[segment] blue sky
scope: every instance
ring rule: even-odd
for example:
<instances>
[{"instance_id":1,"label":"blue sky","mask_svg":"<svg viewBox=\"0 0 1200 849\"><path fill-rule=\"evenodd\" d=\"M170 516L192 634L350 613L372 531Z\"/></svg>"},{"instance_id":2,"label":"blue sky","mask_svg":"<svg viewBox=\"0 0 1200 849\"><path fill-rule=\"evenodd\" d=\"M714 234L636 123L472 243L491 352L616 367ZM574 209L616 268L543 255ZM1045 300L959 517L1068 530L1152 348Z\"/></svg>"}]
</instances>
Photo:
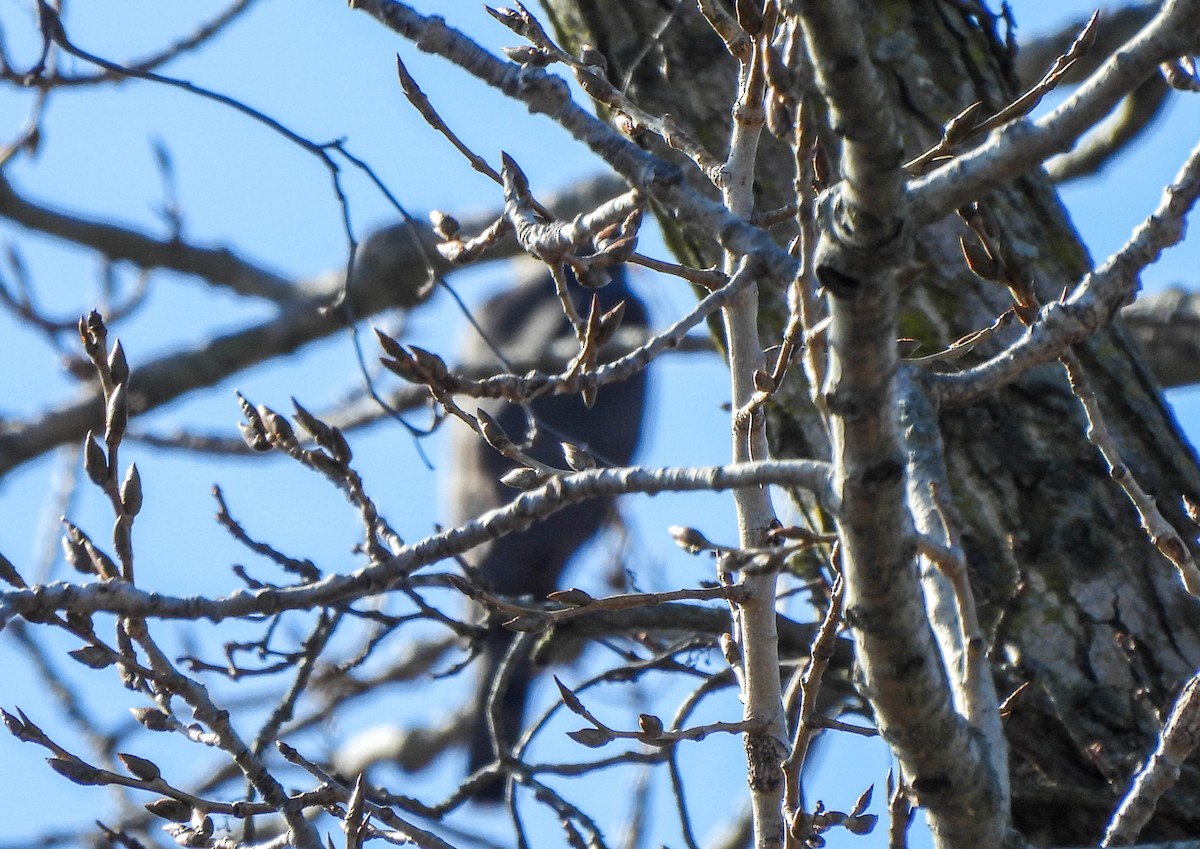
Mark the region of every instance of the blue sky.
<instances>
[{"instance_id":1,"label":"blue sky","mask_svg":"<svg viewBox=\"0 0 1200 849\"><path fill-rule=\"evenodd\" d=\"M504 149L515 157L542 193L598 171L589 154L559 130L407 44L338 0L268 0L216 42L168 67L169 73L243 100L311 139L347 138L350 151L371 163L409 210L419 215L435 207L458 214L496 207L500 194L413 113L396 85L393 54L400 52L447 122L492 163ZM8 177L32 198L161 233L162 189L153 159L156 140L170 151L189 240L227 245L262 265L299 278L341 266L347 249L327 174L317 161L229 109L147 83L63 91L50 104L38 157L15 162ZM213 525L209 486L220 482L232 507L252 532L328 569L353 569L357 518L337 494L291 463L161 455L131 444L122 456L139 462L148 502L137 524L138 555L146 580L162 591L221 593L234 584L227 566L241 562L263 569ZM1097 260L1114 250L1148 212L1200 133L1200 110L1178 97L1165 121L1100 177L1066 187L1063 200ZM284 411L292 394L314 411L328 406L359 384L352 349L344 335L148 416L141 425L161 433L185 427L230 433L238 415L232 390ZM728 457L725 377L714 357L671 358L655 368L655 408L642 460L654 464L712 464ZM147 308L118 329L134 368L139 363L248 322L256 312L199 282L171 274L155 274ZM118 60L149 52L222 7L222 3L163 4L157 0L93 0L72 4L67 22L71 39L91 52ZM709 576L709 562L679 553L664 534L667 524L693 523L714 539L734 536L731 502L722 495L682 499L642 499L634 505L635 568L646 587L689 585ZM423 468L409 439L395 427L380 426L351 439L371 492L407 539L421 536L443 517L434 471ZM87 822L104 812L109 797L69 786L43 766L41 751L0 736L0 757L27 778L0 797L0 846L52 823ZM0 551L36 575L61 510L54 490L69 459L52 455L0 479ZM0 347L8 366L0 372L0 417L28 417L70 395L71 386L46 340L0 314ZM0 224L0 235L19 246L46 312L74 316L91 307L101 271L97 260ZM20 645L0 636L0 705L20 705L51 732L77 742L77 732L56 720ZM825 758L834 779L819 791L831 807L848 808L868 782L881 783L887 760L879 747L849 742ZM443 295L404 323L404 340L452 353L459 318ZM414 3L422 11L438 12L494 50L514 40L472 1ZM395 218L385 200L358 175L346 172L357 235ZM737 793L738 746L724 740L685 756ZM127 703L109 674L71 671L88 689L88 705L115 723ZM1145 274L1147 288L1192 282L1198 248L1185 243ZM33 59L29 11L17 0L0 4L0 19L10 51L26 61ZM1051 3L1013 2L1022 33L1034 32L1090 7L1073 2ZM661 321L679 313L691 296L681 286L641 277L636 284ZM110 522L99 494L83 486L68 500L71 518L102 537ZM30 96L4 89L0 94L0 134L22 125ZM503 283L502 270L491 267L453 281L474 302ZM1184 390L1170 394L1185 429L1200 437L1200 391ZM436 697L395 707L405 717L429 719L439 713ZM420 792L457 777L458 763L443 767ZM392 716L375 704L353 720L366 724ZM700 812L700 835L712 832L718 812ZM437 436L428 445L436 466L446 462ZM67 803L69 814L50 814L46 798ZM226 633L201 627L198 640L227 639ZM54 578L67 577L60 562L46 561ZM178 747L182 775L194 753ZM678 844L662 814L662 840ZM51 636L48 647L75 648Z\"/></svg>"}]
</instances>

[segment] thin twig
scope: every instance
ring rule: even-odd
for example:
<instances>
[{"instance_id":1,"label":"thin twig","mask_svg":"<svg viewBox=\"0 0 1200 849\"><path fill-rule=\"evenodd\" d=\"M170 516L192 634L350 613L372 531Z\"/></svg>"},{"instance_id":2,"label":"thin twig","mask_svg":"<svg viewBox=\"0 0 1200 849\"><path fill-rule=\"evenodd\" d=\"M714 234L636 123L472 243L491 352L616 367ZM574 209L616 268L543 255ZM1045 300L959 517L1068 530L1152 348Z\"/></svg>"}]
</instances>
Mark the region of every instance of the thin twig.
<instances>
[{"instance_id":1,"label":"thin twig","mask_svg":"<svg viewBox=\"0 0 1200 849\"><path fill-rule=\"evenodd\" d=\"M1178 782L1182 765L1200 743L1200 675L1196 675L1187 682L1175 703L1160 736L1155 750L1132 780L1128 792L1116 810L1101 842L1102 847L1131 845L1136 842L1138 836L1153 815L1159 798Z\"/></svg>"},{"instance_id":2,"label":"thin twig","mask_svg":"<svg viewBox=\"0 0 1200 849\"><path fill-rule=\"evenodd\" d=\"M1200 570L1188 546L1162 514L1153 498L1140 485L1122 459L1117 444L1109 431L1094 390L1079 358L1072 350L1067 350L1059 358L1066 371L1072 390L1082 405L1088 422L1086 436L1099 450L1107 466L1110 477L1117 483L1130 499L1151 542L1160 553L1175 566L1185 589L1194 596L1200 597Z\"/></svg>"}]
</instances>

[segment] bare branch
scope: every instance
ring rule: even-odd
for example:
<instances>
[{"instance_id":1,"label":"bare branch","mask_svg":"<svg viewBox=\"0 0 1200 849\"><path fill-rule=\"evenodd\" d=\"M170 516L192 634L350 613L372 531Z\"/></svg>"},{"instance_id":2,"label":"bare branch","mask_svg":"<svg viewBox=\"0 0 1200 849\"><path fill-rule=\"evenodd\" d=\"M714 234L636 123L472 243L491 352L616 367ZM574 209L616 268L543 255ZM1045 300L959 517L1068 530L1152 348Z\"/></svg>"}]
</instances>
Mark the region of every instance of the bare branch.
<instances>
[{"instance_id":1,"label":"bare branch","mask_svg":"<svg viewBox=\"0 0 1200 849\"><path fill-rule=\"evenodd\" d=\"M1087 437L1099 450L1108 468L1109 474L1130 499L1151 542L1175 567L1185 588L1194 596L1200 597L1200 572L1188 546L1162 514L1153 498L1143 489L1121 457L1117 444L1108 429L1105 418L1085 370L1077 355L1069 349L1059 358L1066 370L1073 391L1083 407L1088 424Z\"/></svg>"},{"instance_id":2,"label":"bare branch","mask_svg":"<svg viewBox=\"0 0 1200 849\"><path fill-rule=\"evenodd\" d=\"M894 753L917 802L927 809L935 841L944 846L1000 847L1008 830L1007 814L988 756L952 703L949 686L926 617L916 564L912 520L905 508L904 450L897 412L897 272L913 247L901 169L902 151L892 104L884 95L885 86L868 57L858 20L823 4L805 4L799 13L820 89L829 102L833 126L842 132L842 181L826 194L822 204L815 274L830 296L829 366L823 391L829 413L842 571L846 583L845 619L856 645L865 687L880 733Z\"/></svg>"},{"instance_id":3,"label":"bare branch","mask_svg":"<svg viewBox=\"0 0 1200 849\"><path fill-rule=\"evenodd\" d=\"M1200 743L1200 675L1189 680L1174 705L1160 736L1155 750L1135 777L1128 793L1115 813L1101 843L1102 847L1131 845L1153 815L1158 799L1178 781L1181 766Z\"/></svg>"},{"instance_id":4,"label":"bare branch","mask_svg":"<svg viewBox=\"0 0 1200 849\"><path fill-rule=\"evenodd\" d=\"M1200 25L1200 10L1186 0L1169 0L1142 31L1120 51L1109 55L1104 63L1072 96L1046 116L1034 122L1014 122L997 131L985 143L910 184L912 214L918 224L928 223L978 197L990 186L1037 166L1053 154L1069 150L1090 127L1094 126L1124 98L1157 71L1158 65L1192 49L1191 36Z\"/></svg>"},{"instance_id":5,"label":"bare branch","mask_svg":"<svg viewBox=\"0 0 1200 849\"><path fill-rule=\"evenodd\" d=\"M297 285L298 299L281 310L277 317L224 336L218 337L197 348L168 355L137 368L136 392L131 398L131 415L137 416L169 402L194 389L210 386L241 370L294 350L346 328L346 320L338 310L328 308L344 289L345 274L326 274ZM413 231L402 224L380 231L366 241L358 253L350 296L355 316L366 317L392 307L412 307L428 280L424 262L427 252L422 251L416 239L434 240L430 230ZM92 389L82 399L67 403L31 422L7 422L0 431L0 476L62 443L80 440L89 429L96 429L101 410L98 392ZM585 207L611 191L612 182L601 181L584 185L577 194L568 193L555 203L568 210ZM516 244L497 251L497 259L517 255ZM437 273L448 273L450 265L442 265ZM494 214L480 218L493 221Z\"/></svg>"},{"instance_id":6,"label":"bare branch","mask_svg":"<svg viewBox=\"0 0 1200 849\"><path fill-rule=\"evenodd\" d=\"M150 72L202 46L222 33L243 14L251 9L256 0L237 0L211 19L200 24L194 31L152 54L126 63L126 68L139 72ZM35 75L19 74L5 67L0 78L25 86L32 85L43 91L62 88L124 82L129 78L125 73L108 69L92 74L67 74L59 73Z\"/></svg>"},{"instance_id":7,"label":"bare branch","mask_svg":"<svg viewBox=\"0 0 1200 849\"><path fill-rule=\"evenodd\" d=\"M357 0L352 4L412 41L420 50L440 55L503 93L526 104L531 111L549 116L593 151L634 186L650 194L676 215L704 232L713 233L723 247L740 256L754 255L766 262L772 274L783 280L792 278L796 262L763 231L688 185L679 167L650 154L573 102L565 82L536 67L521 66L494 58L461 33L448 27L440 18L423 16L397 0Z\"/></svg>"},{"instance_id":8,"label":"bare branch","mask_svg":"<svg viewBox=\"0 0 1200 849\"><path fill-rule=\"evenodd\" d=\"M1023 336L1005 350L986 362L956 375L930 375L930 390L939 403L958 404L968 403L1014 380L1034 365L1053 359L1069 346L1082 340L1110 322L1115 313L1136 294L1141 271L1156 260L1164 249L1176 244L1183 238L1185 219L1200 194L1200 149L1194 148L1172 184L1167 186L1157 209L1134 231L1129 240L1102 265L1084 277L1074 291L1062 300L1045 306Z\"/></svg>"},{"instance_id":9,"label":"bare branch","mask_svg":"<svg viewBox=\"0 0 1200 849\"><path fill-rule=\"evenodd\" d=\"M134 230L92 220L80 215L58 212L22 198L4 177L0 175L0 215L26 228L47 234L96 251L111 260L128 261L143 269L162 268L196 276L216 286L226 288L241 295L263 298L282 304L293 303L300 297L295 283L257 267L226 248L206 248L190 245L174 238L157 239Z\"/></svg>"},{"instance_id":10,"label":"bare branch","mask_svg":"<svg viewBox=\"0 0 1200 849\"><path fill-rule=\"evenodd\" d=\"M145 618L192 619L203 617L215 620L324 606L379 592L401 581L424 566L464 552L496 537L514 532L571 504L582 500L638 492L722 490L771 484L811 490L821 498L828 485L828 466L815 460L761 461L717 467L654 469L636 468L592 470L559 477L476 520L409 545L387 562L367 567L349 575L333 575L303 586L238 592L221 599L177 598L141 591L120 581L88 585L58 584L0 592L0 624L15 615L36 617L66 608L83 614L103 611Z\"/></svg>"},{"instance_id":11,"label":"bare branch","mask_svg":"<svg viewBox=\"0 0 1200 849\"><path fill-rule=\"evenodd\" d=\"M1200 296L1181 288L1173 288L1167 291L1141 295L1134 303L1124 308L1121 313L1121 323L1137 341L1144 354L1146 363L1162 386L1168 388L1200 383Z\"/></svg>"},{"instance_id":12,"label":"bare branch","mask_svg":"<svg viewBox=\"0 0 1200 849\"><path fill-rule=\"evenodd\" d=\"M956 710L982 738L989 767L997 783L1002 809L1009 808L1009 772L1007 751L994 683L987 662L987 649L967 571L966 555L958 541L946 501L952 489L945 463L945 453L934 408L910 369L901 373L900 419L904 434L907 471L906 479L908 507L917 532L938 542L935 551L917 541L922 557L921 577L929 620L943 660Z\"/></svg>"}]
</instances>

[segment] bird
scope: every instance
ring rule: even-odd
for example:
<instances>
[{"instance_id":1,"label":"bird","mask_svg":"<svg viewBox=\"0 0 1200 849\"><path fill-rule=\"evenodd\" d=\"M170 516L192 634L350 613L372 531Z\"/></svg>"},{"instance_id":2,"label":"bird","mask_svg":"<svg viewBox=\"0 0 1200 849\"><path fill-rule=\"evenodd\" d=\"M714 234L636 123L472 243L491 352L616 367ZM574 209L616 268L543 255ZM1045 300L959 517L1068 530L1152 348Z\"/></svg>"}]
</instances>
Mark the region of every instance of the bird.
<instances>
[{"instance_id":1,"label":"bird","mask_svg":"<svg viewBox=\"0 0 1200 849\"><path fill-rule=\"evenodd\" d=\"M499 400L481 405L513 440L520 443L534 421L534 442L523 450L538 461L564 468L563 441L584 448L602 465L628 466L641 440L646 402L646 376L641 370L629 379L601 387L590 408L577 393L544 396L525 406ZM573 505L522 531L489 542L464 556L479 583L490 593L509 598L528 597L539 601L559 587L560 578L574 554L616 517L614 498ZM545 360L548 349L568 347L576 338L545 266L486 302L473 313L476 326L459 357L464 369L497 372L506 370L498 354L521 371ZM519 493L498 480L517 466L465 426L451 436L451 512L457 525L511 501ZM487 721L487 695L516 634L497 625L488 629L477 662L476 687L472 702L468 766L472 773L494 761L494 745ZM614 268L607 286L586 290L572 276L567 285L577 312L586 318L593 294L604 312L624 302L622 328L642 329L648 325L645 304L631 292L622 266ZM498 732L502 746L511 746L520 736L534 669L528 657L517 662L502 698ZM499 778L481 785L474 797L481 802L499 802L504 796L504 780ZM561 371L566 362L559 362L547 371Z\"/></svg>"}]
</instances>

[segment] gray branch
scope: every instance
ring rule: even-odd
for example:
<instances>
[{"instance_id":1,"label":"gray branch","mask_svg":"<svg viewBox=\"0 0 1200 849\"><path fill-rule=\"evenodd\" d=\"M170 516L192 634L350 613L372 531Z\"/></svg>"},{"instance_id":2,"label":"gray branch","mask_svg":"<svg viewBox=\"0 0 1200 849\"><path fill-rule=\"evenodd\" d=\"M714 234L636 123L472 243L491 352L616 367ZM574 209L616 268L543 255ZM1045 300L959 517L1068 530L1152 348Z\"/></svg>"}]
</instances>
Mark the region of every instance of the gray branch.
<instances>
[{"instance_id":1,"label":"gray branch","mask_svg":"<svg viewBox=\"0 0 1200 849\"><path fill-rule=\"evenodd\" d=\"M1195 35L1200 28L1200 5L1184 0L1171 0L1129 43L1109 56L1102 65L1072 96L1046 116L1034 122L1018 121L1002 127L980 146L909 184L915 224L927 224L978 198L992 186L1036 167L1052 155L1069 150L1081 136L1111 112L1120 101L1156 72L1159 64L1188 52L1196 40Z\"/></svg>"},{"instance_id":2,"label":"gray branch","mask_svg":"<svg viewBox=\"0 0 1200 849\"><path fill-rule=\"evenodd\" d=\"M828 508L834 508L829 491L829 465L812 459L746 463L714 467L650 469L637 467L593 470L554 478L541 487L519 495L513 501L464 524L404 547L389 560L346 574L331 575L315 583L280 589L239 590L223 598L172 597L144 591L120 580L82 585L62 582L0 592L0 627L15 615L39 621L56 610L83 614L103 611L146 619L218 620L333 605L385 591L423 567L462 554L486 542L522 530L575 502L638 492L650 494L672 491L722 491L734 488L772 484L811 491Z\"/></svg>"},{"instance_id":3,"label":"gray branch","mask_svg":"<svg viewBox=\"0 0 1200 849\"><path fill-rule=\"evenodd\" d=\"M1141 271L1156 260L1164 249L1182 240L1185 228L1185 218L1200 195L1200 148L1194 148L1173 182L1166 187L1158 208L1135 231L1129 240L1102 265L1087 275L1064 301L1050 304L1043 308L1036 322L1013 344L990 360L962 373L929 376L931 388L940 403L964 404L981 397L1014 380L1033 366L1057 358L1062 351L1108 324L1119 309L1133 298L1139 285Z\"/></svg>"},{"instance_id":4,"label":"gray branch","mask_svg":"<svg viewBox=\"0 0 1200 849\"><path fill-rule=\"evenodd\" d=\"M882 94L886 88L870 60L857 19L825 3L800 4L800 16L821 93L829 103L832 125L842 138L841 181L822 199L815 273L829 297L828 376L823 391L829 414L843 576L846 582L845 620L853 636L866 699L916 801L927 810L935 847L1000 847L1009 831L1008 811L986 750L966 720L956 711L945 670L928 620L917 567L913 521L906 507L905 457L897 401L898 271L912 252L912 222L903 183L903 152L890 102Z\"/></svg>"},{"instance_id":5,"label":"gray branch","mask_svg":"<svg viewBox=\"0 0 1200 849\"><path fill-rule=\"evenodd\" d=\"M1047 164L1047 170L1055 181L1067 181L1095 173L1139 136L1164 108L1170 90L1160 75L1155 74L1129 95L1110 117L1082 139L1077 148L1052 159ZM1063 81L1067 85L1077 84L1098 68L1103 59L1114 53L1154 16L1158 3L1141 3L1103 11L1094 42L1088 51L1075 62ZM1016 77L1024 88L1033 85L1087 23L1084 18L1074 20L1059 30L1022 43L1016 61Z\"/></svg>"},{"instance_id":6,"label":"gray branch","mask_svg":"<svg viewBox=\"0 0 1200 849\"><path fill-rule=\"evenodd\" d=\"M1122 311L1121 316L1125 327L1140 345L1147 363L1163 387L1170 388L1200 383L1200 295L1180 288L1173 288L1167 291L1143 296Z\"/></svg>"},{"instance_id":7,"label":"gray branch","mask_svg":"<svg viewBox=\"0 0 1200 849\"><path fill-rule=\"evenodd\" d=\"M159 239L131 229L52 209L25 199L0 174L0 215L21 226L96 251L111 260L127 261L143 269L167 269L198 277L215 286L226 288L240 295L263 298L283 304L296 301L298 294L292 281L260 268L225 248L207 248L190 245L176 238Z\"/></svg>"},{"instance_id":8,"label":"gray branch","mask_svg":"<svg viewBox=\"0 0 1200 849\"><path fill-rule=\"evenodd\" d=\"M288 287L298 295L271 319L214 339L193 349L169 354L135 369L131 382L130 413L139 416L196 389L211 386L242 370L293 351L347 327L344 311L329 307L344 289L345 272L331 272ZM402 224L376 232L360 247L349 303L357 320L390 308L415 306L428 287L431 273L441 275L453 270L432 249L418 249L417 237L432 247L437 237L424 225L418 235ZM99 430L103 416L103 401L98 387L89 387L80 398L65 403L32 421L0 423L0 476L62 444L82 440L89 429ZM611 178L588 182L552 201L568 216L587 208L622 186ZM513 240L505 240L489 255L494 259L510 258L520 252ZM464 222L464 227L483 229L500 214L496 211ZM437 263L431 271L425 264L430 257Z\"/></svg>"}]
</instances>

